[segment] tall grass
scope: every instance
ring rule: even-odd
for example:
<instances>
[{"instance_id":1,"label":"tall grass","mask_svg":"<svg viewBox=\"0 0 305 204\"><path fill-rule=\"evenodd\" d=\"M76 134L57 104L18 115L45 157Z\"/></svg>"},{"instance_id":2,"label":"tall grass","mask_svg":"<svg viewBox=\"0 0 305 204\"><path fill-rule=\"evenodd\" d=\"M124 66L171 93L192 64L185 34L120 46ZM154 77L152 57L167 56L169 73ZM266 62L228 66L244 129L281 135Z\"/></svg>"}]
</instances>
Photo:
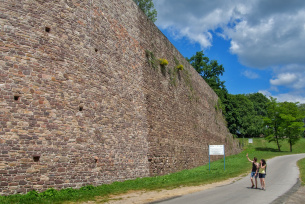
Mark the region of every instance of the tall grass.
<instances>
[{"instance_id":1,"label":"tall grass","mask_svg":"<svg viewBox=\"0 0 305 204\"><path fill-rule=\"evenodd\" d=\"M225 171L224 168L224 163L223 159L211 163L211 168L209 171L209 164L189 170L185 170L175 173L169 175L135 179L122 182L116 182L95 187L89 185L77 190L69 188L58 191L51 189L41 193L33 191L25 195L18 195L4 196L0 197L0 204L13 203L28 204L37 203L41 203L45 204L50 203L62 203L66 201L83 201L94 200L97 196L106 200L109 195L124 193L133 190L144 190L169 189L175 188L181 186L185 186L198 185L216 182L238 176L246 173L250 171L251 167L246 157L247 152L250 158L254 157L268 159L277 156L296 153L305 153L305 139L300 140L293 148L293 153L289 152L289 145L283 142L282 152L278 152L275 144L266 142L264 139L253 139L253 144L248 144L248 140L244 139L240 139L240 142L243 143L244 149L240 154L225 157ZM302 175L303 182L305 179L305 162L301 162L300 168L304 168Z\"/></svg>"}]
</instances>

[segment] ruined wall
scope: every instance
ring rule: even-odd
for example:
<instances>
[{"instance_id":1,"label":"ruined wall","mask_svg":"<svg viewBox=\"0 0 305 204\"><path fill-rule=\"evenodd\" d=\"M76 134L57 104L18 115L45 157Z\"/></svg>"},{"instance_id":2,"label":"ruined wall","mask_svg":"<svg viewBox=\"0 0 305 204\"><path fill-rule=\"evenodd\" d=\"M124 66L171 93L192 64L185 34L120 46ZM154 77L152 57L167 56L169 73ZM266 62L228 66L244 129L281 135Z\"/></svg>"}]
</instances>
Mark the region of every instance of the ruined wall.
<instances>
[{"instance_id":1,"label":"ruined wall","mask_svg":"<svg viewBox=\"0 0 305 204\"><path fill-rule=\"evenodd\" d=\"M50 188L78 187L89 184L95 185L153 175L159 175L197 166L207 163L208 144L226 144L226 156L238 152L236 144L229 133L220 112L216 111L217 96L167 39L131 0L100 1L102 0L11 0L0 2L0 166L0 194L25 193L33 189L40 191ZM162 69L158 64L154 67L152 57L146 53L153 53L156 59L165 57L170 63ZM179 63L184 65L184 70L178 72L174 67Z\"/></svg>"}]
</instances>

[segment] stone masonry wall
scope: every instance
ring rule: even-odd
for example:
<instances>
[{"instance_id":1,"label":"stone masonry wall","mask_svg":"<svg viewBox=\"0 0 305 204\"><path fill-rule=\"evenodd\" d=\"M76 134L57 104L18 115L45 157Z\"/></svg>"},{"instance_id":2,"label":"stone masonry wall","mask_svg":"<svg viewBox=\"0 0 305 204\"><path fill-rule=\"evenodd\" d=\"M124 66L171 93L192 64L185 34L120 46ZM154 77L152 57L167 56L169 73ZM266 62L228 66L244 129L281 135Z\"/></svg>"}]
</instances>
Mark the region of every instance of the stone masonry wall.
<instances>
[{"instance_id":1,"label":"stone masonry wall","mask_svg":"<svg viewBox=\"0 0 305 204\"><path fill-rule=\"evenodd\" d=\"M11 0L0 2L0 195L19 193L25 193L33 189L40 191L53 187L57 189L69 187L77 188L87 184L97 185L141 177L165 174L205 164L208 160L207 153L208 144L226 144L226 156L240 151L228 130L220 112L216 110L217 96L167 39L131 0ZM170 63L162 69L158 63L154 69L151 57L146 53L153 53L156 59L166 58ZM174 67L179 63L184 65L184 70L178 72Z\"/></svg>"},{"instance_id":2,"label":"stone masonry wall","mask_svg":"<svg viewBox=\"0 0 305 204\"><path fill-rule=\"evenodd\" d=\"M236 154L240 151L237 147L237 143L227 129L226 124L221 112L217 107L218 97L210 87L205 82L184 58L155 26L146 26L142 29L151 29L152 36L146 36L149 40L143 43L143 47L150 49L156 56L156 58L166 58L169 62L165 69L160 66L156 69L152 67L145 69L144 79L145 77L144 89L146 97L148 126L149 132L148 137L149 147L148 158L150 162L150 175L161 175L174 172L180 170L193 168L208 163L208 145L225 144L226 155ZM178 72L175 68L179 64L184 65L184 70ZM212 156L212 161L223 157L221 156ZM158 38L154 37L159 33Z\"/></svg>"}]
</instances>

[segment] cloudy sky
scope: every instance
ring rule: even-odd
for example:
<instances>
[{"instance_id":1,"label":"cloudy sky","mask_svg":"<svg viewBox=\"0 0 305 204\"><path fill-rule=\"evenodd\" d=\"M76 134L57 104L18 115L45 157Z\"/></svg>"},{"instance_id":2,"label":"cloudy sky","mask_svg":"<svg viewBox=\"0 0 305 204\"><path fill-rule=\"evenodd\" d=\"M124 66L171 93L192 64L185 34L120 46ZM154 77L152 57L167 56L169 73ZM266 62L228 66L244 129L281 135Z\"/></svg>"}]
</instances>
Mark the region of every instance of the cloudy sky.
<instances>
[{"instance_id":1,"label":"cloudy sky","mask_svg":"<svg viewBox=\"0 0 305 204\"><path fill-rule=\"evenodd\" d=\"M160 29L185 57L190 57L198 51L203 50L206 56L217 61L224 66L225 70L224 76L221 79L227 82L225 84L230 94L242 94L260 92L268 96L276 97L280 101L288 101L305 103L305 0L153 0L156 9L158 13L156 24Z\"/></svg>"}]
</instances>

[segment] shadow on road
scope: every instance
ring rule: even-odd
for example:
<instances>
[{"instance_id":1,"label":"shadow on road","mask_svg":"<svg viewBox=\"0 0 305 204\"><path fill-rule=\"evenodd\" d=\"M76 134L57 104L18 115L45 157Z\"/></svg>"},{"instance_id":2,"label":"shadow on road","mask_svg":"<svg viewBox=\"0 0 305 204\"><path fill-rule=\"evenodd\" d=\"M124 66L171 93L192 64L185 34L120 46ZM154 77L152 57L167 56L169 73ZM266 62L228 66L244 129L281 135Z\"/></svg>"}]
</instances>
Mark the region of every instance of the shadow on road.
<instances>
[{"instance_id":1,"label":"shadow on road","mask_svg":"<svg viewBox=\"0 0 305 204\"><path fill-rule=\"evenodd\" d=\"M279 152L278 149L271 148L265 147L259 147L255 148L256 150L257 151L262 151L275 152ZM287 151L280 151L283 152L289 152Z\"/></svg>"},{"instance_id":2,"label":"shadow on road","mask_svg":"<svg viewBox=\"0 0 305 204\"><path fill-rule=\"evenodd\" d=\"M256 190L261 190L261 188L256 188L246 187L247 189Z\"/></svg>"}]
</instances>

